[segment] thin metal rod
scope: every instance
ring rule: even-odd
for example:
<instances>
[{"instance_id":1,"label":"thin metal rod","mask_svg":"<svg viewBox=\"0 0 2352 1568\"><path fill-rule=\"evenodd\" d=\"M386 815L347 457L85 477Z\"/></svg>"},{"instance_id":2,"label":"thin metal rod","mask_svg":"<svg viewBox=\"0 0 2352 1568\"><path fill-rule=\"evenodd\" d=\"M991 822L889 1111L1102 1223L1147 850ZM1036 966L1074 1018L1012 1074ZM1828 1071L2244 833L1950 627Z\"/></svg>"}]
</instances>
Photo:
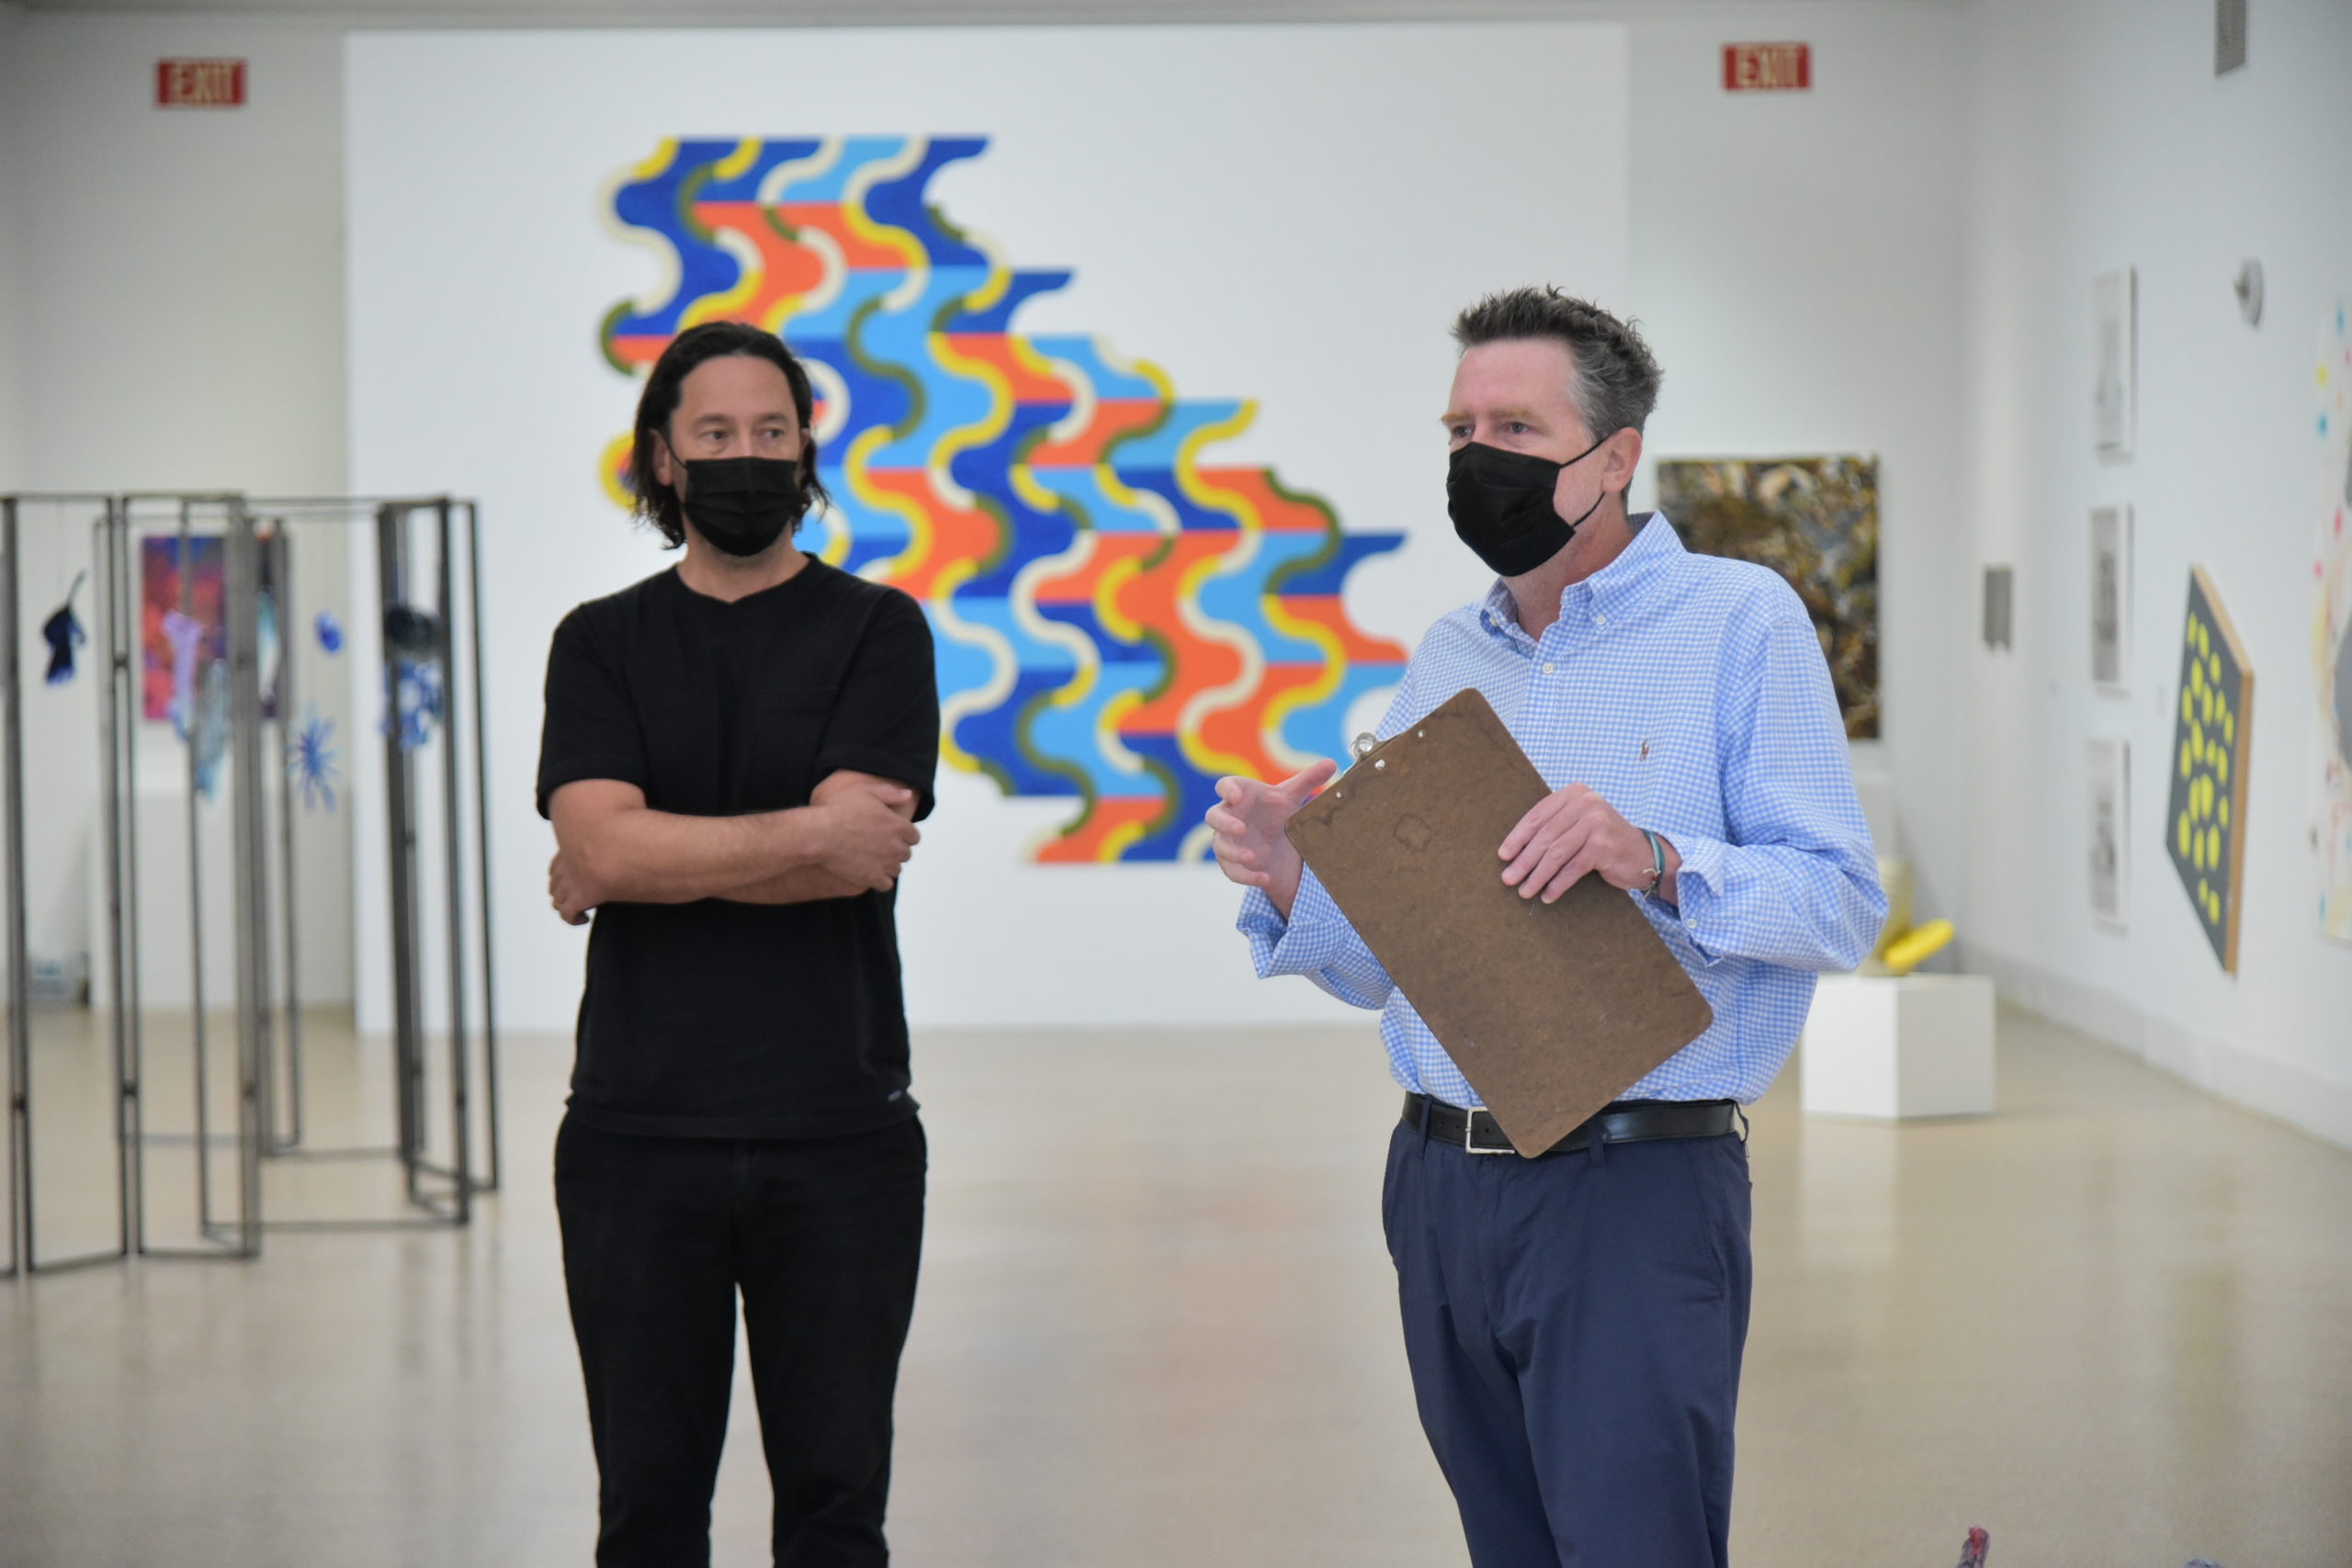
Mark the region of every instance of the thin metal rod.
<instances>
[{"instance_id":1,"label":"thin metal rod","mask_svg":"<svg viewBox=\"0 0 2352 1568\"><path fill-rule=\"evenodd\" d=\"M137 1251L146 1250L145 1150L140 1134L144 1122L143 1077L144 1071L143 945L141 930L137 794L138 727L144 704L135 660L140 650L134 582L130 500L126 497L111 504L108 546L112 632L109 710L117 758L115 809L120 830L121 862L117 891L120 900L117 933L123 987L115 998L119 1019L124 1021L125 1068L123 1102L127 1109L126 1150L130 1171L133 1245Z\"/></svg>"},{"instance_id":2,"label":"thin metal rod","mask_svg":"<svg viewBox=\"0 0 2352 1568\"><path fill-rule=\"evenodd\" d=\"M468 1037L465 858L458 720L454 541L451 503L444 500L435 507L436 548L435 601L439 626L438 652L443 669L441 739L444 866L448 977L450 1101L457 1206L459 1223L469 1221L473 1190Z\"/></svg>"},{"instance_id":3,"label":"thin metal rod","mask_svg":"<svg viewBox=\"0 0 2352 1568\"><path fill-rule=\"evenodd\" d=\"M137 1208L142 1194L137 1075L132 1066L130 1030L135 1010L131 1002L126 916L129 873L124 839L125 803L122 705L123 660L119 645L124 617L118 598L122 575L118 558L123 518L120 504L110 497L92 533L100 647L101 739L105 815L104 852L107 893L107 985L116 1081L115 1101L122 1246L129 1252L143 1247L143 1224Z\"/></svg>"},{"instance_id":4,"label":"thin metal rod","mask_svg":"<svg viewBox=\"0 0 2352 1568\"><path fill-rule=\"evenodd\" d=\"M264 728L259 646L263 573L261 544L252 513L238 501L228 507L224 610L228 636L231 733L234 766L233 831L236 983L239 1189L237 1247L244 1256L258 1255L262 1240L261 1161L268 1133L265 1096L271 1006L267 835L268 783L264 771Z\"/></svg>"},{"instance_id":5,"label":"thin metal rod","mask_svg":"<svg viewBox=\"0 0 2352 1568\"><path fill-rule=\"evenodd\" d=\"M481 558L479 502L464 502L467 520L469 616L473 704L476 838L478 861L481 972L482 996L482 1046L486 1169L483 1190L497 1191L502 1180L499 1089L500 1064L494 984L492 856L490 840L486 686L483 660Z\"/></svg>"},{"instance_id":6,"label":"thin metal rod","mask_svg":"<svg viewBox=\"0 0 2352 1568\"><path fill-rule=\"evenodd\" d=\"M209 1049L202 897L198 766L202 642L198 643L198 663L187 694L188 705L180 717L185 761L189 921L188 976L194 1067L195 1118L200 1145L209 1124ZM179 502L176 558L181 615L193 618L195 570L191 524L194 501L184 497ZM209 1160L200 1149L197 1168L198 1231L208 1231L213 1224Z\"/></svg>"},{"instance_id":7,"label":"thin metal rod","mask_svg":"<svg viewBox=\"0 0 2352 1568\"><path fill-rule=\"evenodd\" d=\"M381 650L387 795L387 817L398 1124L408 1194L413 1200L417 1192L416 1163L424 1145L422 1018L416 946L418 910L415 884L416 831L413 761L404 741L398 657L387 641ZM403 601L406 513L386 504L377 512L379 627L388 629L390 612Z\"/></svg>"},{"instance_id":8,"label":"thin metal rod","mask_svg":"<svg viewBox=\"0 0 2352 1568\"><path fill-rule=\"evenodd\" d=\"M300 510L372 513L388 506L407 510L416 510L433 506L449 499L446 494L402 494L399 495L278 496L256 496L248 498L248 504L257 511L272 513Z\"/></svg>"},{"instance_id":9,"label":"thin metal rod","mask_svg":"<svg viewBox=\"0 0 2352 1568\"><path fill-rule=\"evenodd\" d=\"M288 761L294 721L298 647L289 529L281 518L271 538L271 556L274 565L274 605L280 631L277 690L277 789L278 805L281 924L283 935L285 1068L288 1103L287 1128L281 1137L272 1118L272 1140L278 1150L299 1146L303 1137L303 1026L300 998L295 788ZM274 1070L265 1085L275 1087Z\"/></svg>"},{"instance_id":10,"label":"thin metal rod","mask_svg":"<svg viewBox=\"0 0 2352 1568\"><path fill-rule=\"evenodd\" d=\"M8 1214L7 1275L31 1263L33 1233L30 1105L29 995L24 854L23 768L19 625L19 511L15 497L0 501L0 640L6 643L0 660L0 769L6 775L6 932L7 966Z\"/></svg>"}]
</instances>

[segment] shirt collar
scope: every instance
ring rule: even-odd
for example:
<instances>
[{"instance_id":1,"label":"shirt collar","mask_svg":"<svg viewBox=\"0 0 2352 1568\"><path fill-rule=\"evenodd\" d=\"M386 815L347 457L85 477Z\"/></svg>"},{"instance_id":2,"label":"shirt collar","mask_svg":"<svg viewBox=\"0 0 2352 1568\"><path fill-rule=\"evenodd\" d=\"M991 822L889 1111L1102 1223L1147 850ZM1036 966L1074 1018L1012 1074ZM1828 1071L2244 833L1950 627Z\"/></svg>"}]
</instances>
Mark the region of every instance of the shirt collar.
<instances>
[{"instance_id":1,"label":"shirt collar","mask_svg":"<svg viewBox=\"0 0 2352 1568\"><path fill-rule=\"evenodd\" d=\"M1600 572L1564 590L1561 602L1562 615L1588 601L1606 615L1622 615L1646 596L1687 552L1675 528L1659 510L1648 513L1625 550ZM1481 603L1480 621L1490 632L1522 641L1531 641L1519 624L1516 604L1505 581L1498 577Z\"/></svg>"}]
</instances>

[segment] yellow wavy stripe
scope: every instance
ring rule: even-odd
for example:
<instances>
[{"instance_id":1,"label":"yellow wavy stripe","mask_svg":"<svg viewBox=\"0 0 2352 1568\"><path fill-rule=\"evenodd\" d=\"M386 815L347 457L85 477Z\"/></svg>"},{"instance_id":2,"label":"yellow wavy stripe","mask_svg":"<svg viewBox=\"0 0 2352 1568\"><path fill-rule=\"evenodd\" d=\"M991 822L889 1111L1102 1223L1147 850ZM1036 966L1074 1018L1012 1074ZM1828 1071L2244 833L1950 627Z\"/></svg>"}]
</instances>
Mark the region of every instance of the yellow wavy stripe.
<instances>
[{"instance_id":1,"label":"yellow wavy stripe","mask_svg":"<svg viewBox=\"0 0 2352 1568\"><path fill-rule=\"evenodd\" d=\"M1182 755L1202 772L1214 774L1236 774L1250 773L1250 763L1240 756L1216 751L1199 739L1206 716L1230 706L1254 692L1262 681L1265 663L1262 650L1246 627L1214 623L1200 607L1199 593L1204 581L1245 566L1256 555L1261 535L1245 533L1233 550L1195 562L1186 572L1176 603L1179 615L1186 628L1202 639L1232 649L1240 658L1241 668L1236 679L1224 686L1204 689L1188 699L1178 718L1176 738Z\"/></svg>"},{"instance_id":2,"label":"yellow wavy stripe","mask_svg":"<svg viewBox=\"0 0 2352 1568\"><path fill-rule=\"evenodd\" d=\"M1017 659L1009 642L992 628L963 620L953 609L954 592L974 573L969 564L957 562L943 570L935 597L926 602L942 632L958 641L985 649L992 658L992 678L979 687L950 697L942 704L941 760L966 773L983 773L978 761L955 742L954 732L963 717L996 708L1009 698L1015 685Z\"/></svg>"},{"instance_id":3,"label":"yellow wavy stripe","mask_svg":"<svg viewBox=\"0 0 2352 1568\"><path fill-rule=\"evenodd\" d=\"M607 443L601 456L598 468L599 477L607 498L626 512L634 508L635 498L618 478L618 467L629 454L634 440L633 434L618 436Z\"/></svg>"},{"instance_id":4,"label":"yellow wavy stripe","mask_svg":"<svg viewBox=\"0 0 2352 1568\"><path fill-rule=\"evenodd\" d=\"M1238 436L1253 423L1258 411L1255 400L1243 401L1233 416L1224 422L1204 425L1193 432L1180 446L1174 464L1177 485L1189 500L1206 510L1235 512L1243 510L1238 496L1201 479L1197 472L1198 457L1203 447Z\"/></svg>"},{"instance_id":5,"label":"yellow wavy stripe","mask_svg":"<svg viewBox=\"0 0 2352 1568\"><path fill-rule=\"evenodd\" d=\"M1337 634L1317 623L1297 617L1285 610L1279 596L1269 594L1263 604L1269 622L1283 635L1316 644L1324 653L1320 673L1315 682L1278 694L1269 702L1262 718L1261 735L1271 756L1294 769L1307 766L1314 759L1289 747L1281 738L1282 726L1293 712L1329 700L1340 688L1348 660Z\"/></svg>"},{"instance_id":6,"label":"yellow wavy stripe","mask_svg":"<svg viewBox=\"0 0 2352 1568\"><path fill-rule=\"evenodd\" d=\"M1010 425L1015 400L1010 378L990 363L957 353L944 333L929 333L925 341L935 362L941 368L987 386L991 393L989 410L982 419L943 434L926 459L937 487L962 494L962 487L955 484L950 468L956 455L987 446L1000 437Z\"/></svg>"},{"instance_id":7,"label":"yellow wavy stripe","mask_svg":"<svg viewBox=\"0 0 2352 1568\"><path fill-rule=\"evenodd\" d=\"M914 140L896 157L871 162L848 177L839 205L848 231L862 240L896 251L910 275L929 275L928 256L920 240L904 229L877 223L866 210L866 198L873 186L885 180L901 177L918 166L928 148L925 141Z\"/></svg>"},{"instance_id":8,"label":"yellow wavy stripe","mask_svg":"<svg viewBox=\"0 0 2352 1568\"><path fill-rule=\"evenodd\" d=\"M706 296L691 304L680 319L680 332L707 321L735 319L765 283L764 263L757 243L730 227L712 230L714 242L737 260L741 273L737 286L721 293ZM740 177L755 164L763 144L757 138L741 140L734 152L712 166L715 179Z\"/></svg>"},{"instance_id":9,"label":"yellow wavy stripe","mask_svg":"<svg viewBox=\"0 0 2352 1568\"><path fill-rule=\"evenodd\" d=\"M843 461L843 474L854 496L868 507L905 519L910 528L910 545L897 556L870 563L866 573L876 581L888 581L918 567L930 553L934 532L928 511L914 500L874 487L868 478L868 466L875 450L891 442L892 431L877 424L858 434Z\"/></svg>"},{"instance_id":10,"label":"yellow wavy stripe","mask_svg":"<svg viewBox=\"0 0 2352 1568\"><path fill-rule=\"evenodd\" d=\"M1096 584L1093 607L1102 626L1124 642L1140 642L1144 637L1144 627L1115 606L1116 596L1127 582L1140 575L1143 565L1138 558L1130 557L1116 562L1107 569Z\"/></svg>"},{"instance_id":11,"label":"yellow wavy stripe","mask_svg":"<svg viewBox=\"0 0 2352 1568\"><path fill-rule=\"evenodd\" d=\"M1242 541L1233 549L1197 564L1178 601L1179 614L1194 635L1234 650L1242 666L1233 682L1197 693L1186 704L1178 721L1178 742L1184 756L1204 773L1245 774L1252 770L1249 760L1213 750L1198 740L1208 718L1247 701L1262 685L1266 665L1265 651L1247 626L1212 621L1200 607L1200 590L1210 579L1234 575L1251 566L1262 549L1265 528L1262 513L1250 497L1202 480L1195 468L1200 449L1212 441L1226 439L1247 428L1256 415L1255 402L1245 402L1227 423L1204 427L1180 449L1177 468L1178 484L1195 504L1236 517Z\"/></svg>"},{"instance_id":12,"label":"yellow wavy stripe","mask_svg":"<svg viewBox=\"0 0 2352 1568\"><path fill-rule=\"evenodd\" d=\"M634 297L635 314L649 315L676 296L683 283L683 270L674 244L664 235L624 222L616 216L618 197L623 187L657 178L673 164L680 149L677 138L663 138L644 161L616 175L607 184L597 207L598 221L609 236L653 254L664 278L644 294Z\"/></svg>"}]
</instances>

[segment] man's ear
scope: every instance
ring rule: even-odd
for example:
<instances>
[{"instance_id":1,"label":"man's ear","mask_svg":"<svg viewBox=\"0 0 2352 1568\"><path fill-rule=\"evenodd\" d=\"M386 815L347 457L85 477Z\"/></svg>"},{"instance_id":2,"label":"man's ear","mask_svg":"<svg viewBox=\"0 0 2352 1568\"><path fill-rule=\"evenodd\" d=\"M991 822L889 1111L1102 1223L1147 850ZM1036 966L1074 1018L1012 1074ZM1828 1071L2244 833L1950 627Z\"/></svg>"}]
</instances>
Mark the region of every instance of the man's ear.
<instances>
[{"instance_id":1,"label":"man's ear","mask_svg":"<svg viewBox=\"0 0 2352 1568\"><path fill-rule=\"evenodd\" d=\"M1639 464L1643 449L1643 438L1640 432L1629 426L1612 434L1603 456L1606 464L1603 480L1604 491L1611 492L1623 492L1628 488Z\"/></svg>"},{"instance_id":2,"label":"man's ear","mask_svg":"<svg viewBox=\"0 0 2352 1568\"><path fill-rule=\"evenodd\" d=\"M675 478L673 472L670 449L666 440L656 434L653 438L651 457L653 476L657 483L666 488L675 489Z\"/></svg>"}]
</instances>

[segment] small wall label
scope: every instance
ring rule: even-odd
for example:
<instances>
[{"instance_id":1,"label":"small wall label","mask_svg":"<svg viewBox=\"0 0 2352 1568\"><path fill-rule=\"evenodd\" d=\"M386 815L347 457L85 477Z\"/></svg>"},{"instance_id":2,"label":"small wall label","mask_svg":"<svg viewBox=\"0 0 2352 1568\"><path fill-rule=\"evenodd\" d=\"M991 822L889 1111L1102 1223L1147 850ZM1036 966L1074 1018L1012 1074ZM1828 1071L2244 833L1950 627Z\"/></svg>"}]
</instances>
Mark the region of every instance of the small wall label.
<instances>
[{"instance_id":1,"label":"small wall label","mask_svg":"<svg viewBox=\"0 0 2352 1568\"><path fill-rule=\"evenodd\" d=\"M1728 92L1809 91L1811 85L1810 46L1804 42L1758 42L1723 45L1724 87Z\"/></svg>"},{"instance_id":2,"label":"small wall label","mask_svg":"<svg viewBox=\"0 0 2352 1568\"><path fill-rule=\"evenodd\" d=\"M242 59L164 59L157 62L155 107L173 108L230 108L243 107L246 100L246 62Z\"/></svg>"}]
</instances>

